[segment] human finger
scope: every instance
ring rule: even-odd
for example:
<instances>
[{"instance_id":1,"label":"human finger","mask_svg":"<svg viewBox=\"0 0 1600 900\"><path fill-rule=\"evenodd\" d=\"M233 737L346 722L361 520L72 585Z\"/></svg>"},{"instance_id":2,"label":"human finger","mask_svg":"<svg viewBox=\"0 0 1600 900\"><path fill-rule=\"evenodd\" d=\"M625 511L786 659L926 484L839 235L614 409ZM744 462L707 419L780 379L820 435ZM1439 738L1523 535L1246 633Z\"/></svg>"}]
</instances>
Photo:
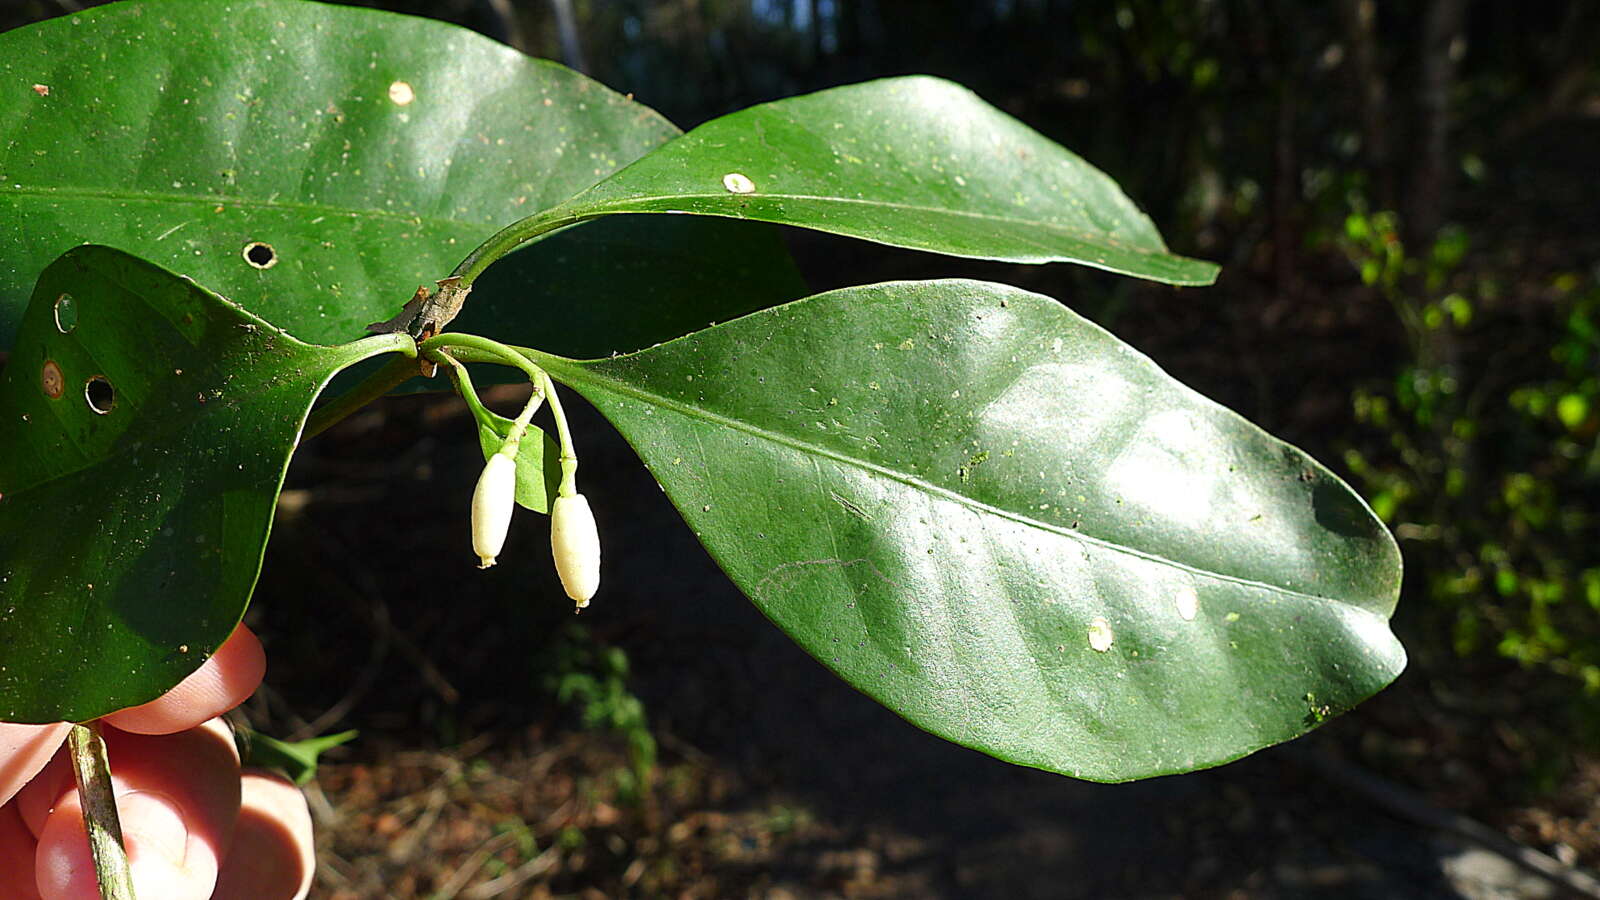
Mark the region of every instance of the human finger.
<instances>
[{"instance_id":1,"label":"human finger","mask_svg":"<svg viewBox=\"0 0 1600 900\"><path fill-rule=\"evenodd\" d=\"M121 730L139 734L168 734L192 728L233 708L249 697L259 685L265 672L265 656L260 641L242 622L209 659L170 691L147 703L108 715L102 720Z\"/></svg>"},{"instance_id":2,"label":"human finger","mask_svg":"<svg viewBox=\"0 0 1600 900\"><path fill-rule=\"evenodd\" d=\"M0 805L0 896L17 900L40 900L35 883L34 859L36 850L36 841L33 835L27 828L13 804Z\"/></svg>"},{"instance_id":3,"label":"human finger","mask_svg":"<svg viewBox=\"0 0 1600 900\"><path fill-rule=\"evenodd\" d=\"M112 763L112 781L136 894L177 900L203 900L211 896L221 859L230 840L240 798L239 759L226 723L214 719L200 727L172 735L148 736L105 729L108 755ZM38 830L39 844L36 859L38 887L45 900L73 900L98 897L77 791L69 783ZM31 784L18 798L34 802Z\"/></svg>"},{"instance_id":4,"label":"human finger","mask_svg":"<svg viewBox=\"0 0 1600 900\"><path fill-rule=\"evenodd\" d=\"M27 725L0 723L0 804L5 804L47 764L63 742L71 726L67 722L48 725Z\"/></svg>"},{"instance_id":5,"label":"human finger","mask_svg":"<svg viewBox=\"0 0 1600 900\"><path fill-rule=\"evenodd\" d=\"M217 898L251 897L260 900L301 900L310 892L315 866L312 821L303 793L288 780L276 775L248 771L241 778L241 806L233 840L223 864L213 896Z\"/></svg>"}]
</instances>

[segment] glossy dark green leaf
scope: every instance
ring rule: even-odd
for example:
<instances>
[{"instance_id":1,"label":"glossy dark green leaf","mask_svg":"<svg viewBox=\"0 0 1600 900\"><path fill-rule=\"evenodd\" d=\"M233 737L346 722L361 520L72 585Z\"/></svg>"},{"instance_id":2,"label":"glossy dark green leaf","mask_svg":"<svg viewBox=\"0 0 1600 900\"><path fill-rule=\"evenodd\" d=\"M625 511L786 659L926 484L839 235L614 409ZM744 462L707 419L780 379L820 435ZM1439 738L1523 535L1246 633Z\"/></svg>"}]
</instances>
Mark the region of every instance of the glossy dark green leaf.
<instances>
[{"instance_id":1,"label":"glossy dark green leaf","mask_svg":"<svg viewBox=\"0 0 1600 900\"><path fill-rule=\"evenodd\" d=\"M188 280L110 248L85 246L68 253L42 273L0 381L0 722L80 721L152 699L197 667L237 624L257 578L283 473L313 398L335 371L365 358L410 347L409 337L382 336L335 348L305 344ZM56 313L68 306L75 314L70 330Z\"/></svg>"},{"instance_id":2,"label":"glossy dark green leaf","mask_svg":"<svg viewBox=\"0 0 1600 900\"><path fill-rule=\"evenodd\" d=\"M882 284L834 292L761 312L630 356L582 362L529 354L600 408L629 440L719 564L769 617L836 673L926 730L1011 761L1095 780L1116 781L1213 765L1300 734L1388 684L1404 666L1404 652L1387 628L1400 583L1399 555L1391 536L1347 486L1315 461L1171 379L1143 355L1046 297L979 281ZM628 503L591 480L582 486L597 507Z\"/></svg>"},{"instance_id":3,"label":"glossy dark green leaf","mask_svg":"<svg viewBox=\"0 0 1600 900\"><path fill-rule=\"evenodd\" d=\"M955 84L926 76L874 81L768 103L719 118L658 149L547 214L551 220L631 212L684 212L778 222L910 248L963 256L1031 263L1068 261L1172 284L1201 285L1215 281L1217 265L1171 254L1152 223L1105 173Z\"/></svg>"},{"instance_id":4,"label":"glossy dark green leaf","mask_svg":"<svg viewBox=\"0 0 1600 900\"><path fill-rule=\"evenodd\" d=\"M197 280L307 340L337 342L360 337L366 324L393 316L418 285L434 282L498 227L561 201L679 133L658 114L552 62L531 59L488 39L443 23L362 9L289 0L156 0L99 7L0 35L0 220L0 348L8 346L37 273L61 253L83 241L114 245ZM717 229L686 220L668 240L645 230L643 254L693 258L688 266L714 271L732 255L747 265L723 268L725 291L707 293L681 279L654 277L619 255L592 255L567 270L558 288L537 280L479 290L469 305L495 317L497 334L531 340L549 308L579 299L616 312L647 340L608 349L633 349L682 334L679 306L704 311L692 327L800 295L788 255L769 228ZM547 260L560 247L526 251Z\"/></svg>"}]
</instances>

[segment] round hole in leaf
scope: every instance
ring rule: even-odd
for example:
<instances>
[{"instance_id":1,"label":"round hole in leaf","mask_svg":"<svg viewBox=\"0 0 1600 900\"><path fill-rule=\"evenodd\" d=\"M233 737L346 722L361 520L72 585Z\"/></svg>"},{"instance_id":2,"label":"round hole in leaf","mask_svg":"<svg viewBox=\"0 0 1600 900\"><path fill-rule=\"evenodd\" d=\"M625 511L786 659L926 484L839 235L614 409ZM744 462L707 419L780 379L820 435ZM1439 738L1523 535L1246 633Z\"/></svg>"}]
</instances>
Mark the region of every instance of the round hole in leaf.
<instances>
[{"instance_id":1,"label":"round hole in leaf","mask_svg":"<svg viewBox=\"0 0 1600 900\"><path fill-rule=\"evenodd\" d=\"M277 263L279 257L272 246L264 242L255 241L245 245L242 252L243 258L252 266L259 269L268 269Z\"/></svg>"},{"instance_id":2,"label":"round hole in leaf","mask_svg":"<svg viewBox=\"0 0 1600 900\"><path fill-rule=\"evenodd\" d=\"M58 330L63 334L71 332L76 327L78 315L76 303L73 297L67 293L62 293L54 303L54 317Z\"/></svg>"},{"instance_id":3,"label":"round hole in leaf","mask_svg":"<svg viewBox=\"0 0 1600 900\"><path fill-rule=\"evenodd\" d=\"M102 375L94 375L85 383L85 395L86 401L91 410L97 414L104 415L112 411L115 403L115 390L107 378Z\"/></svg>"},{"instance_id":4,"label":"round hole in leaf","mask_svg":"<svg viewBox=\"0 0 1600 900\"><path fill-rule=\"evenodd\" d=\"M58 364L52 360L47 360L43 365L40 378L41 388L46 395L52 399L56 399L63 395L64 387L64 377Z\"/></svg>"}]
</instances>

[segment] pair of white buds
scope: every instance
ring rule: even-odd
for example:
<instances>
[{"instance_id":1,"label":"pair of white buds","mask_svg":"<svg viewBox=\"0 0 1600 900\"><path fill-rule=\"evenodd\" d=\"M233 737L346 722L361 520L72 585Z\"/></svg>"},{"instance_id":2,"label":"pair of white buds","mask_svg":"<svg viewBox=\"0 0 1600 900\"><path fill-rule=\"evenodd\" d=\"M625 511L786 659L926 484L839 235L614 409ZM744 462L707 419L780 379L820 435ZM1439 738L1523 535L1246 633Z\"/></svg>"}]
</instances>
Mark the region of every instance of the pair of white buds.
<instances>
[{"instance_id":1,"label":"pair of white buds","mask_svg":"<svg viewBox=\"0 0 1600 900\"><path fill-rule=\"evenodd\" d=\"M557 497L551 507L551 546L557 572L565 591L579 609L585 608L597 591L599 582L600 546L594 518L585 495L575 492ZM473 547L483 569L494 565L504 545L515 504L516 456L518 441L509 441L486 462L476 486L472 501Z\"/></svg>"}]
</instances>

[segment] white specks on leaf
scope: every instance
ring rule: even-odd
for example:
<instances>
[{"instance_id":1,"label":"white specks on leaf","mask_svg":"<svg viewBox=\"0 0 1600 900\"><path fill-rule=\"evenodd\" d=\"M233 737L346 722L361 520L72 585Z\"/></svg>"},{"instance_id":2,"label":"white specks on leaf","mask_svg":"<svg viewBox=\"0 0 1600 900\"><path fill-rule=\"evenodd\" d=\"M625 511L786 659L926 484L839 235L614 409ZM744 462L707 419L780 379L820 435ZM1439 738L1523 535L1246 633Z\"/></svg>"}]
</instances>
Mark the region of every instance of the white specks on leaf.
<instances>
[{"instance_id":1,"label":"white specks on leaf","mask_svg":"<svg viewBox=\"0 0 1600 900\"><path fill-rule=\"evenodd\" d=\"M388 89L389 99L398 106L404 106L410 104L415 98L415 94L411 85L404 81L397 80L390 85Z\"/></svg>"},{"instance_id":2,"label":"white specks on leaf","mask_svg":"<svg viewBox=\"0 0 1600 900\"><path fill-rule=\"evenodd\" d=\"M722 184L727 191L737 194L748 194L755 192L755 184L748 176L735 172L723 175Z\"/></svg>"},{"instance_id":3,"label":"white specks on leaf","mask_svg":"<svg viewBox=\"0 0 1600 900\"><path fill-rule=\"evenodd\" d=\"M1103 617L1096 616L1089 624L1087 634L1089 646L1096 652L1105 652L1109 650L1114 642L1114 636L1109 622Z\"/></svg>"}]
</instances>

